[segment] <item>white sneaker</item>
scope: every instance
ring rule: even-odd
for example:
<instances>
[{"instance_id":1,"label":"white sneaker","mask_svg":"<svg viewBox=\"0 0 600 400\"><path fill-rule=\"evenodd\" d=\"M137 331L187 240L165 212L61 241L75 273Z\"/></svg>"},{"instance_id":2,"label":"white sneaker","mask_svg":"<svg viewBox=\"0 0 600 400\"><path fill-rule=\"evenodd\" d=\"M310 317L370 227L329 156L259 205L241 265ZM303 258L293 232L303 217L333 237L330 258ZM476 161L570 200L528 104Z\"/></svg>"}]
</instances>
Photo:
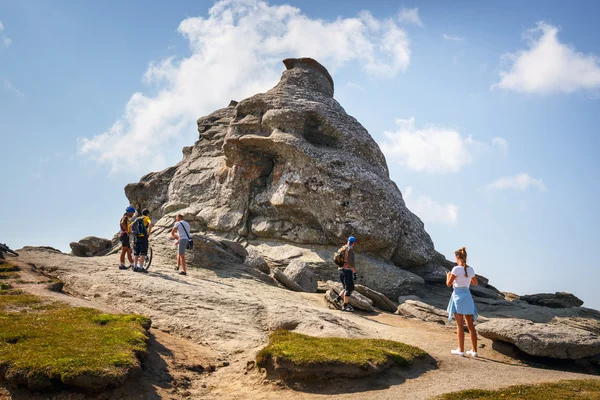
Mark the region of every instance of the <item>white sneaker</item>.
<instances>
[{"instance_id":1,"label":"white sneaker","mask_svg":"<svg viewBox=\"0 0 600 400\"><path fill-rule=\"evenodd\" d=\"M476 357L478 356L478 353L474 351L470 350L466 351L467 356Z\"/></svg>"},{"instance_id":2,"label":"white sneaker","mask_svg":"<svg viewBox=\"0 0 600 400\"><path fill-rule=\"evenodd\" d=\"M459 348L451 350L451 354L461 356L461 357L464 356L464 352L461 352Z\"/></svg>"}]
</instances>

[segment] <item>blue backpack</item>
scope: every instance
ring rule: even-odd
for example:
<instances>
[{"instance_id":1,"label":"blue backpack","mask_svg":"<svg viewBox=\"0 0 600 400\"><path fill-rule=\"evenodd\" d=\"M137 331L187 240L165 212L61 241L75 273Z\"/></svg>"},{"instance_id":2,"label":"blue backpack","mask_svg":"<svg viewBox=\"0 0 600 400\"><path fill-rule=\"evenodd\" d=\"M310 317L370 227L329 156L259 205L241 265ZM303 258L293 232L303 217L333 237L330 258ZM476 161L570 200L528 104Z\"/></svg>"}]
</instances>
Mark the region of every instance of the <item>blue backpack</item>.
<instances>
[{"instance_id":1,"label":"blue backpack","mask_svg":"<svg viewBox=\"0 0 600 400\"><path fill-rule=\"evenodd\" d=\"M139 217L132 223L131 228L131 232L134 237L145 236L147 236L147 231L146 227L143 222L144 217Z\"/></svg>"}]
</instances>

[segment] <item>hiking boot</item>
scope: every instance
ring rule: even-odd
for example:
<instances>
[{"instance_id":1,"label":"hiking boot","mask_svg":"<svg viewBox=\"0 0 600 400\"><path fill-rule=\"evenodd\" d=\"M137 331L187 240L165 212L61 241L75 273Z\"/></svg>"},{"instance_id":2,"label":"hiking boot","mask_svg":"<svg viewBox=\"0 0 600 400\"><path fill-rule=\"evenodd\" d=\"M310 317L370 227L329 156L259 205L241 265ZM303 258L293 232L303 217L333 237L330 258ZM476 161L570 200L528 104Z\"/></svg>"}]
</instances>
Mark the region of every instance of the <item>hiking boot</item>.
<instances>
[{"instance_id":1,"label":"hiking boot","mask_svg":"<svg viewBox=\"0 0 600 400\"><path fill-rule=\"evenodd\" d=\"M179 272L179 275L186 275L188 274L184 271Z\"/></svg>"},{"instance_id":2,"label":"hiking boot","mask_svg":"<svg viewBox=\"0 0 600 400\"><path fill-rule=\"evenodd\" d=\"M119 266L119 270L125 270L129 268L124 265L125 264L120 264Z\"/></svg>"},{"instance_id":3,"label":"hiking boot","mask_svg":"<svg viewBox=\"0 0 600 400\"><path fill-rule=\"evenodd\" d=\"M353 307L348 304L346 304L342 307L342 311L349 312L350 312L354 311Z\"/></svg>"},{"instance_id":4,"label":"hiking boot","mask_svg":"<svg viewBox=\"0 0 600 400\"><path fill-rule=\"evenodd\" d=\"M174 269L175 271L179 271L180 266L178 264Z\"/></svg>"},{"instance_id":5,"label":"hiking boot","mask_svg":"<svg viewBox=\"0 0 600 400\"><path fill-rule=\"evenodd\" d=\"M137 266L134 266L133 268L133 272L141 272L143 269Z\"/></svg>"}]
</instances>

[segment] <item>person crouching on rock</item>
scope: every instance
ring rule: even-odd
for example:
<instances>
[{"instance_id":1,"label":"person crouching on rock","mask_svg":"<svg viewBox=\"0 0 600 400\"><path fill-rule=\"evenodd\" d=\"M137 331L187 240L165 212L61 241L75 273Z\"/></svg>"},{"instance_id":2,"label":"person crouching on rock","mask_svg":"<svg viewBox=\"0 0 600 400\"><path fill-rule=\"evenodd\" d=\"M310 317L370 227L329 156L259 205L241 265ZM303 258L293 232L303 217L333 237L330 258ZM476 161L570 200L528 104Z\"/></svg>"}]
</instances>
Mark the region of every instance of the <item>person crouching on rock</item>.
<instances>
[{"instance_id":1,"label":"person crouching on rock","mask_svg":"<svg viewBox=\"0 0 600 400\"><path fill-rule=\"evenodd\" d=\"M471 284L476 285L478 284L473 267L467 266L467 256L466 247L460 249L455 251L457 266L453 268L451 272L447 272L447 278L446 283L448 287L453 287L454 289L448 305L448 321L452 321L452 315L456 319L457 329L457 333L459 348L451 350L451 354L464 356L464 334L463 321L466 321L470 335L472 349L466 352L467 355L477 357L477 334L475 328L474 321L479 317L469 288Z\"/></svg>"},{"instance_id":2,"label":"person crouching on rock","mask_svg":"<svg viewBox=\"0 0 600 400\"><path fill-rule=\"evenodd\" d=\"M145 259L147 255L149 244L149 238L153 224L152 226L148 208L142 211L142 216L136 219L132 228L132 232L136 234L134 238L134 272L147 272L143 267Z\"/></svg>"},{"instance_id":3,"label":"person crouching on rock","mask_svg":"<svg viewBox=\"0 0 600 400\"><path fill-rule=\"evenodd\" d=\"M176 217L176 222L171 232L172 237L173 237L177 240L176 244L178 247L177 266L174 270L179 270L181 264L182 271L178 274L183 275L187 275L186 269L185 254L186 249L191 248L188 244L193 243L190 233L190 226L187 222L183 220L183 215L179 214Z\"/></svg>"},{"instance_id":4,"label":"person crouching on rock","mask_svg":"<svg viewBox=\"0 0 600 400\"><path fill-rule=\"evenodd\" d=\"M356 237L350 236L347 243L342 251L343 253L343 262L342 267L338 268L340 279L343 285L344 290L340 294L338 297L343 297L343 302L342 311L353 311L353 307L349 305L349 300L353 290L354 290L354 282L357 277L355 266L354 244L356 243Z\"/></svg>"},{"instance_id":5,"label":"person crouching on rock","mask_svg":"<svg viewBox=\"0 0 600 400\"><path fill-rule=\"evenodd\" d=\"M131 218L135 213L135 209L130 206L126 208L126 211L120 221L120 226L119 239L122 245L120 257L120 262L119 269L124 270L129 268L133 268L133 262L132 253L130 245L131 222ZM126 254L130 264L127 268L124 263L125 259Z\"/></svg>"}]
</instances>

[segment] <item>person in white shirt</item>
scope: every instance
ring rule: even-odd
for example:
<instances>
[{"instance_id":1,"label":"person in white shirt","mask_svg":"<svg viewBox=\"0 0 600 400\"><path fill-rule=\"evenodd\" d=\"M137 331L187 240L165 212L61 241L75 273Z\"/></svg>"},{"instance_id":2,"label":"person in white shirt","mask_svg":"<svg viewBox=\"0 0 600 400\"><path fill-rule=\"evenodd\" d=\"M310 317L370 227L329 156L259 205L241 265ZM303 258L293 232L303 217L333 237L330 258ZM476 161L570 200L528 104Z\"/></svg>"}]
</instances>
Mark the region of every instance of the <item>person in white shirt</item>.
<instances>
[{"instance_id":1,"label":"person in white shirt","mask_svg":"<svg viewBox=\"0 0 600 400\"><path fill-rule=\"evenodd\" d=\"M466 321L470 335L472 349L466 352L467 355L477 357L477 334L473 323L477 319L478 315L469 287L478 284L473 267L467 266L467 255L466 248L463 247L455 252L457 266L453 268L451 272L447 272L447 278L446 283L448 287L453 287L454 289L448 305L448 321L451 321L454 315L457 326L457 333L459 348L450 351L455 355L464 356L464 334L463 323Z\"/></svg>"},{"instance_id":2,"label":"person in white shirt","mask_svg":"<svg viewBox=\"0 0 600 400\"><path fill-rule=\"evenodd\" d=\"M185 251L189 248L188 244L193 243L192 238L190 234L190 226L187 222L183 220L183 215L179 213L176 217L176 222L172 230L171 234L176 240L176 246L178 246L177 266L174 270L179 270L181 264L182 271L178 274L183 275L187 275L185 257Z\"/></svg>"}]
</instances>

